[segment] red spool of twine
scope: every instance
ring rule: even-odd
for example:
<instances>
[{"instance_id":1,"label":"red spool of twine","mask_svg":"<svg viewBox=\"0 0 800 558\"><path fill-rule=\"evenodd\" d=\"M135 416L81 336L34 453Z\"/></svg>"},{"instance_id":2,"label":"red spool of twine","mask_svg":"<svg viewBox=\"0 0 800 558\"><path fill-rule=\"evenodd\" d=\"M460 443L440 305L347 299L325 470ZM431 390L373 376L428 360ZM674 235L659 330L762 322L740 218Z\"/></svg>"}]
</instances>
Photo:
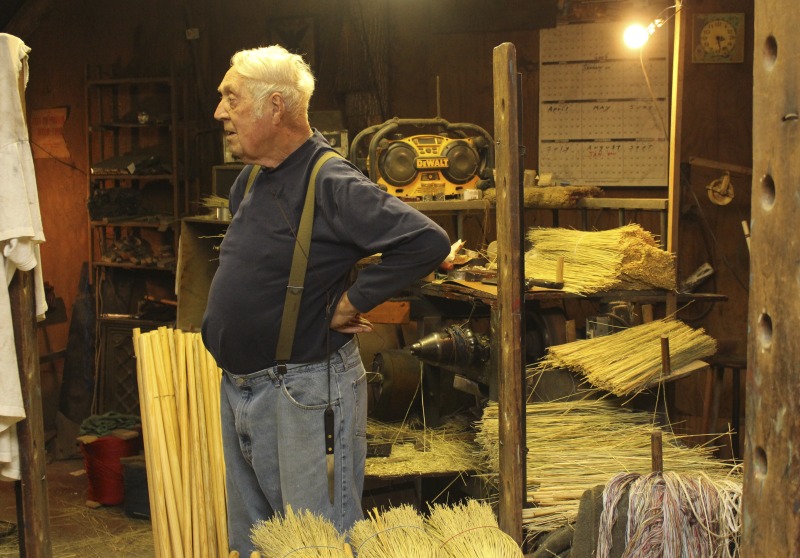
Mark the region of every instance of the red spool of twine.
<instances>
[{"instance_id":1,"label":"red spool of twine","mask_svg":"<svg viewBox=\"0 0 800 558\"><path fill-rule=\"evenodd\" d=\"M81 445L81 449L84 459L84 465L87 473L88 485L87 499L107 505L121 505L124 500L124 484L123 467L119 458L136 455L141 447L141 437L126 440L113 436L104 436L90 443Z\"/></svg>"}]
</instances>

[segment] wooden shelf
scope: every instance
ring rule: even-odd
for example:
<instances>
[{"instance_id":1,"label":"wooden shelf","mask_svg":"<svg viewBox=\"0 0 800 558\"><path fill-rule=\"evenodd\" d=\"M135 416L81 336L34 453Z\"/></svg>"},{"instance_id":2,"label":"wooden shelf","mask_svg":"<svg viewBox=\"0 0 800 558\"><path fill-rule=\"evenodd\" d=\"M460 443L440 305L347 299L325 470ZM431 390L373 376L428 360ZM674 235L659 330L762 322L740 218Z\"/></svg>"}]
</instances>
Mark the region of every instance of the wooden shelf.
<instances>
[{"instance_id":1,"label":"wooden shelf","mask_svg":"<svg viewBox=\"0 0 800 558\"><path fill-rule=\"evenodd\" d=\"M106 218L90 221L90 225L97 227L116 227L139 228L151 228L163 231L173 227L176 222L171 216L143 216L141 217L132 217Z\"/></svg>"},{"instance_id":2,"label":"wooden shelf","mask_svg":"<svg viewBox=\"0 0 800 558\"><path fill-rule=\"evenodd\" d=\"M96 180L142 180L140 181L150 180L154 181L159 180L165 181L169 180L173 180L174 176L171 174L154 174L150 175L144 174L135 174L113 173L109 174L105 173L93 173L91 175L91 179Z\"/></svg>"},{"instance_id":3,"label":"wooden shelf","mask_svg":"<svg viewBox=\"0 0 800 558\"><path fill-rule=\"evenodd\" d=\"M99 261L101 262L94 262L93 264L95 268L114 268L130 270L159 271L173 273L175 272L175 265L173 264L168 267L161 267L157 265L139 265L127 263L105 262Z\"/></svg>"}]
</instances>

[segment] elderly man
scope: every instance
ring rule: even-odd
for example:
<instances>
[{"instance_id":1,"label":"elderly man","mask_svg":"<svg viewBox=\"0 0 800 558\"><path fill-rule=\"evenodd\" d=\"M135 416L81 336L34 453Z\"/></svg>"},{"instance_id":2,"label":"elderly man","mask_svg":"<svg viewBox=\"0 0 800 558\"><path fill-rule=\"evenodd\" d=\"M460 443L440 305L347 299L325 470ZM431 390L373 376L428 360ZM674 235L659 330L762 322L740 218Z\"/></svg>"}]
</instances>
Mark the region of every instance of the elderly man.
<instances>
[{"instance_id":1,"label":"elderly man","mask_svg":"<svg viewBox=\"0 0 800 558\"><path fill-rule=\"evenodd\" d=\"M230 191L230 207L233 217L221 246L219 266L212 283L202 329L204 342L223 371L221 398L230 548L248 556L253 549L249 534L253 524L291 506L327 517L343 533L362 517L361 502L366 451L366 376L354 334L371 332L371 324L361 315L436 268L449 254L450 242L445 232L428 218L375 186L357 168L338 156L324 162L311 179L316 162L332 149L308 123L308 108L315 80L305 61L277 45L237 52L219 88L221 99L214 116L223 123L226 142L233 155L247 164ZM313 184L315 188L310 248L298 248L304 202ZM351 271L358 259L381 252L380 263L361 270L353 281ZM296 322L296 333L287 350L281 324ZM305 281L289 286L297 260ZM286 302L287 296L296 301L294 312Z\"/></svg>"}]
</instances>

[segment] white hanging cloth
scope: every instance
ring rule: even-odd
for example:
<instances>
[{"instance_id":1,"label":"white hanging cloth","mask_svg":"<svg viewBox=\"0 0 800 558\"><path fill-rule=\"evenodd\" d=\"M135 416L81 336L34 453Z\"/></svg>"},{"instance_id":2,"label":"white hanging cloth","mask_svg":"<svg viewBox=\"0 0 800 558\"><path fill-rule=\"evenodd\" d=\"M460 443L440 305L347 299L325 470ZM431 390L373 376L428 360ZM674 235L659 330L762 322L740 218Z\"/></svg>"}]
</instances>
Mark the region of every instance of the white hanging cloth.
<instances>
[{"instance_id":1,"label":"white hanging cloth","mask_svg":"<svg viewBox=\"0 0 800 558\"><path fill-rule=\"evenodd\" d=\"M16 270L34 270L34 280L37 318L42 319L47 308L41 271L39 245L45 240L41 221L36 180L28 133L19 85L27 86L29 48L16 36L0 33L0 134L0 480L20 480L19 451L15 424L25 418L16 353L8 287Z\"/></svg>"}]
</instances>

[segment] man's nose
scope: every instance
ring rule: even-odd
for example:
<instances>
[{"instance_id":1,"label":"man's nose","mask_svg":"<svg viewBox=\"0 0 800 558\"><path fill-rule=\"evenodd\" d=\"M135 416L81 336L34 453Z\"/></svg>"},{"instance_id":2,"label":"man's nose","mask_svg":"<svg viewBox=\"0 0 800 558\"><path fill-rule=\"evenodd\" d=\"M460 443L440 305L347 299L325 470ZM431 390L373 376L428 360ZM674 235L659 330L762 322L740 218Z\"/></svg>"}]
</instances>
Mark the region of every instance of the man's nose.
<instances>
[{"instance_id":1,"label":"man's nose","mask_svg":"<svg viewBox=\"0 0 800 558\"><path fill-rule=\"evenodd\" d=\"M222 120L227 118L228 114L223 105L223 101L221 100L218 105L214 113L214 118L218 120Z\"/></svg>"}]
</instances>

